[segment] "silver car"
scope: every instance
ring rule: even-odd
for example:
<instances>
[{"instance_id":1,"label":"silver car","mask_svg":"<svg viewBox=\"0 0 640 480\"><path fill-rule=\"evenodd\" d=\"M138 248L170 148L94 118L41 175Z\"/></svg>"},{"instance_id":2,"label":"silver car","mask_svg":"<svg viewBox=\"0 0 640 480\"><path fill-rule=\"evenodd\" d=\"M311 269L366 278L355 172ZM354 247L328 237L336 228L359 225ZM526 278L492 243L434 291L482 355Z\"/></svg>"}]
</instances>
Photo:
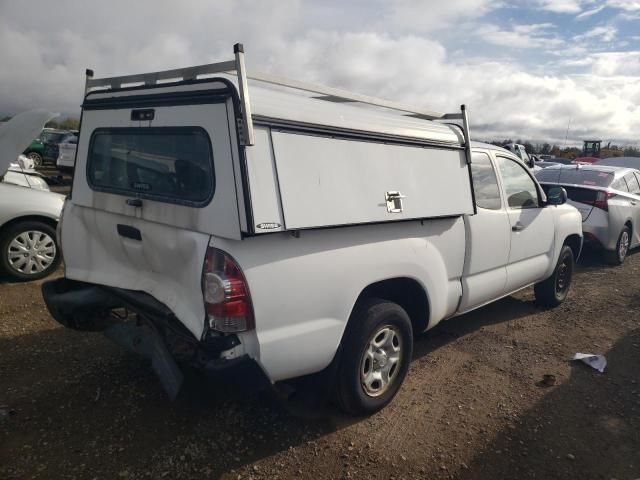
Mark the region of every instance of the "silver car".
<instances>
[{"instance_id":1,"label":"silver car","mask_svg":"<svg viewBox=\"0 0 640 480\"><path fill-rule=\"evenodd\" d=\"M63 206L64 196L39 188L34 188L33 177L31 182L22 168L9 167L25 147L50 116L47 112L32 111L15 116L12 120L0 126L0 181L0 195L0 272L16 280L31 280L43 277L55 270L62 258L56 241L56 228ZM19 181L22 175L28 186L22 186L10 183Z\"/></svg>"},{"instance_id":2,"label":"silver car","mask_svg":"<svg viewBox=\"0 0 640 480\"><path fill-rule=\"evenodd\" d=\"M623 263L630 249L640 245L640 171L630 168L594 165L557 165L536 172L536 177L545 190L560 185L566 189L569 203L576 207L582 214L583 228L585 242L604 249L607 262L616 265Z\"/></svg>"}]
</instances>

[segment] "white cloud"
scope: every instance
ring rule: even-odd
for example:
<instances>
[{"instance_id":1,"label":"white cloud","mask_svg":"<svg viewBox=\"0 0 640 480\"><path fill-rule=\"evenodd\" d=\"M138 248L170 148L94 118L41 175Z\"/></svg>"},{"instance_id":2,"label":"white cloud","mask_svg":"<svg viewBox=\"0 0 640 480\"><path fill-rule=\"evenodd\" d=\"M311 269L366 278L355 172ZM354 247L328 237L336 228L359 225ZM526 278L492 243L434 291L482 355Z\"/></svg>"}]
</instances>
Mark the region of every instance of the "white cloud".
<instances>
[{"instance_id":1,"label":"white cloud","mask_svg":"<svg viewBox=\"0 0 640 480\"><path fill-rule=\"evenodd\" d=\"M573 39L576 42L583 42L583 41L596 38L604 42L609 42L613 41L616 37L617 32L617 28L612 25L607 25L605 26L601 26L595 27L582 34L574 36Z\"/></svg>"},{"instance_id":2,"label":"white cloud","mask_svg":"<svg viewBox=\"0 0 640 480\"><path fill-rule=\"evenodd\" d=\"M588 59L593 73L602 76L621 76L636 77L640 76L640 51L634 52L606 52L593 54ZM638 82L637 77L634 82ZM629 81L633 81L630 77Z\"/></svg>"},{"instance_id":3,"label":"white cloud","mask_svg":"<svg viewBox=\"0 0 640 480\"><path fill-rule=\"evenodd\" d=\"M640 0L607 0L607 5L613 8L619 9L632 12L635 11L640 11Z\"/></svg>"},{"instance_id":4,"label":"white cloud","mask_svg":"<svg viewBox=\"0 0 640 480\"><path fill-rule=\"evenodd\" d=\"M572 117L576 142L582 133L617 139L635 139L640 127L640 89L638 59L619 54L593 55L562 45L556 29L547 24L517 25L508 30L490 25L482 16L496 4L481 0L460 0L420 4L414 19L408 18L412 3L375 0L350 3L297 0L253 2L249 0L185 1L185 8L176 9L172 0L126 2L121 0L91 4L60 0L43 17L39 3L0 2L0 113L14 113L34 106L72 113L80 111L85 67L93 67L99 77L191 65L231 58L233 42L244 41L250 67L445 111L455 111L462 102L468 104L475 138L527 138L543 140L563 139L568 117ZM451 58L445 43L446 34L461 35L464 30L440 30L439 26L455 24L459 21L476 22L476 30L466 38L477 44L484 40L495 45L521 48L533 53L532 47L585 56L580 68L589 73L579 76L562 75L559 62L544 75L529 74L529 68L516 62L468 55ZM557 62L575 61L566 55Z\"/></svg>"},{"instance_id":5,"label":"white cloud","mask_svg":"<svg viewBox=\"0 0 640 480\"><path fill-rule=\"evenodd\" d=\"M578 0L539 0L539 5L541 9L557 13L580 13L582 10L582 1Z\"/></svg>"},{"instance_id":6,"label":"white cloud","mask_svg":"<svg viewBox=\"0 0 640 480\"><path fill-rule=\"evenodd\" d=\"M603 1L591 0L537 0L539 8L550 12L572 14L580 14L575 18L582 19L597 14L607 7L618 10L623 10L627 12L635 12L640 11L640 0L607 0ZM588 8L588 10L583 9Z\"/></svg>"},{"instance_id":7,"label":"white cloud","mask_svg":"<svg viewBox=\"0 0 640 480\"><path fill-rule=\"evenodd\" d=\"M551 36L548 31L554 26L548 23L544 24L516 25L510 30L505 30L493 24L485 24L477 28L477 35L484 40L492 44L512 48L556 48L564 43L561 39Z\"/></svg>"},{"instance_id":8,"label":"white cloud","mask_svg":"<svg viewBox=\"0 0 640 480\"><path fill-rule=\"evenodd\" d=\"M445 28L457 24L466 19L480 17L492 9L502 5L498 0L455 0L437 1L415 0L393 0L389 2L391 11L388 18L397 26L414 31L425 31Z\"/></svg>"},{"instance_id":9,"label":"white cloud","mask_svg":"<svg viewBox=\"0 0 640 480\"><path fill-rule=\"evenodd\" d=\"M578 19L582 19L590 17L600 12L605 8L606 8L606 3L605 5L601 5L595 8L588 10L585 11L579 14L576 18Z\"/></svg>"}]
</instances>

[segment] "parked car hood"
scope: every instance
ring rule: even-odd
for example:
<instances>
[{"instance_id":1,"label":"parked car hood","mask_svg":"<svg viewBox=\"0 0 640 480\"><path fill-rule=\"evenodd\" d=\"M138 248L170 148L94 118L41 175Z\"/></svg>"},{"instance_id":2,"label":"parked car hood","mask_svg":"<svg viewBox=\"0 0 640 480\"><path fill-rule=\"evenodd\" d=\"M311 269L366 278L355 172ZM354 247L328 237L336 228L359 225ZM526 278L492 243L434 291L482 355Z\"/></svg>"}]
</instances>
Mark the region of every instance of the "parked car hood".
<instances>
[{"instance_id":1,"label":"parked car hood","mask_svg":"<svg viewBox=\"0 0 640 480\"><path fill-rule=\"evenodd\" d=\"M15 162L17 158L40 133L46 123L58 115L47 111L41 110L31 110L17 115L7 122L0 126L0 174L4 173L11 162Z\"/></svg>"}]
</instances>

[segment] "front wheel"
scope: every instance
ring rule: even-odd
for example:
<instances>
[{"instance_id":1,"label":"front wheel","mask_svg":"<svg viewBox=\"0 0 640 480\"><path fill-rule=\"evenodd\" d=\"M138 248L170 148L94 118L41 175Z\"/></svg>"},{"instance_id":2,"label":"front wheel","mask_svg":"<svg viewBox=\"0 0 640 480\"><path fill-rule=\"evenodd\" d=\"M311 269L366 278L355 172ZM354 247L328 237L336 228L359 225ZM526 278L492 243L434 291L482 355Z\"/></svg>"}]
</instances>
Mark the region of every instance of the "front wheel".
<instances>
[{"instance_id":1,"label":"front wheel","mask_svg":"<svg viewBox=\"0 0 640 480\"><path fill-rule=\"evenodd\" d=\"M0 268L14 280L27 281L42 278L54 271L60 263L61 259L59 251L55 241L55 228L45 223L37 221L23 221L15 224L6 229L0 238Z\"/></svg>"},{"instance_id":2,"label":"front wheel","mask_svg":"<svg viewBox=\"0 0 640 480\"><path fill-rule=\"evenodd\" d=\"M574 267L574 259L572 250L568 245L564 245L561 250L555 269L550 277L534 286L534 290L536 301L540 304L546 307L555 307L563 303L568 295L571 284Z\"/></svg>"},{"instance_id":3,"label":"front wheel","mask_svg":"<svg viewBox=\"0 0 640 480\"><path fill-rule=\"evenodd\" d=\"M33 151L35 152L30 152L27 156L29 157L28 158L32 159L36 168L38 168L42 166L43 159L41 155L37 152Z\"/></svg>"},{"instance_id":4,"label":"front wheel","mask_svg":"<svg viewBox=\"0 0 640 480\"><path fill-rule=\"evenodd\" d=\"M408 371L412 353L413 339L411 322L405 310L397 304L383 300L371 299L360 304L353 312L343 344L337 372L337 382L336 391L339 404L347 413L358 416L371 414L381 409L389 403L397 393Z\"/></svg>"}]
</instances>

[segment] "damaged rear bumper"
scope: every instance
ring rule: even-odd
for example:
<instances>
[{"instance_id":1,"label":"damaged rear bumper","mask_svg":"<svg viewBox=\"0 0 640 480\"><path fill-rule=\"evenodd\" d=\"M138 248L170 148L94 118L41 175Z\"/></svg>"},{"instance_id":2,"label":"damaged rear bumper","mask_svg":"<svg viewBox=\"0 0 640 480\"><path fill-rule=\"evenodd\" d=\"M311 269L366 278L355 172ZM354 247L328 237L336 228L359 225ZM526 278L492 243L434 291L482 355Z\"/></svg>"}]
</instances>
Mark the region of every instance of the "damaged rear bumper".
<instances>
[{"instance_id":1,"label":"damaged rear bumper","mask_svg":"<svg viewBox=\"0 0 640 480\"><path fill-rule=\"evenodd\" d=\"M128 290L76 281L65 278L45 282L42 286L43 297L49 311L55 320L66 327L82 331L103 331L108 338L126 349L149 359L165 390L173 400L178 393L183 380L182 368L188 365L213 377L229 380L245 389L253 391L267 388L272 384L259 365L246 354L234 357L224 353L236 349L241 343L236 335L223 335L208 331L200 341L180 322L169 308L151 296L143 292Z\"/></svg>"}]
</instances>

